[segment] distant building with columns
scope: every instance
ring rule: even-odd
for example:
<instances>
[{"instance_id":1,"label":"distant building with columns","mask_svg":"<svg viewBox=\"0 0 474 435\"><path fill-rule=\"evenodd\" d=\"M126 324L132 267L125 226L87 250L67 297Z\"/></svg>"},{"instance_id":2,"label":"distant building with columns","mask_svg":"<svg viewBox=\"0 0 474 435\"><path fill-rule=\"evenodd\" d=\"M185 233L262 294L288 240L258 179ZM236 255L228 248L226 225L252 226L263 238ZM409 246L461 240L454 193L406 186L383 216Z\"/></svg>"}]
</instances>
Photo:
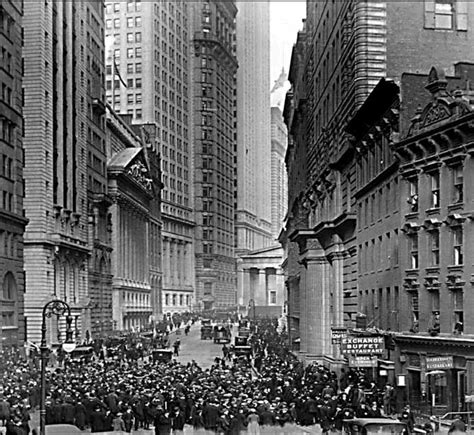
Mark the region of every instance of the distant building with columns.
<instances>
[{"instance_id":1,"label":"distant building with columns","mask_svg":"<svg viewBox=\"0 0 474 435\"><path fill-rule=\"evenodd\" d=\"M147 149L141 137L137 136L126 121L127 117L118 115L109 108L107 115L107 149L110 156L107 167L108 173L108 191L111 199L110 214L110 224L112 228L112 270L113 276L112 287L109 291L111 300L114 329L121 330L130 330L147 326L154 319L158 320L160 300L159 289L154 281L153 264L160 263L160 233L156 234L151 221L153 202L159 196L161 185L159 172L152 170L158 166L149 160L157 157L155 152L147 153Z\"/></svg>"},{"instance_id":2,"label":"distant building with columns","mask_svg":"<svg viewBox=\"0 0 474 435\"><path fill-rule=\"evenodd\" d=\"M252 318L254 308L256 317L278 317L282 314L282 310L285 302L284 289L284 279L281 270L281 263L283 255L283 250L279 245L254 251L242 256L238 260L238 270L239 280L242 284L238 296L238 302L247 312Z\"/></svg>"}]
</instances>

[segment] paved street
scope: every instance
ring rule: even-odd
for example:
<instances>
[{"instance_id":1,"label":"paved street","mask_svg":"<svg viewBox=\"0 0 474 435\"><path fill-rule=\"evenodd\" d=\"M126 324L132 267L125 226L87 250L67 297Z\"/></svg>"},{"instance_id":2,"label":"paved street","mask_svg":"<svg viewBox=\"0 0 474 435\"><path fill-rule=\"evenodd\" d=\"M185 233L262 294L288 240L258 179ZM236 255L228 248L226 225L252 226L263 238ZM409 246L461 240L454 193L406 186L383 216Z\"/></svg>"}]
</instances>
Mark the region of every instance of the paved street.
<instances>
[{"instance_id":1,"label":"paved street","mask_svg":"<svg viewBox=\"0 0 474 435\"><path fill-rule=\"evenodd\" d=\"M213 340L200 340L200 322L196 322L191 328L189 335L185 337L184 332L179 336L181 343L181 347L180 354L177 360L182 363L185 364L194 360L202 367L205 369L210 367L213 363L216 356L222 357L222 344L213 344ZM171 343L174 343L176 336L174 332L171 336ZM181 331L185 330L181 327Z\"/></svg>"}]
</instances>

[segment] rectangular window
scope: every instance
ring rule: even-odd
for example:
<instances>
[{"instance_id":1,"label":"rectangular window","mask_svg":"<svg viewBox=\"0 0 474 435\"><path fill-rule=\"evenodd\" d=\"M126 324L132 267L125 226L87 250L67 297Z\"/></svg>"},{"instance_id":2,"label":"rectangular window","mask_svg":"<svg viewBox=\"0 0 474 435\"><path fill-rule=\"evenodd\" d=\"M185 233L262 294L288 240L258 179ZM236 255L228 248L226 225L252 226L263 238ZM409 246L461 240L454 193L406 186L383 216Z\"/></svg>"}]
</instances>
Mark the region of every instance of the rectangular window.
<instances>
[{"instance_id":1,"label":"rectangular window","mask_svg":"<svg viewBox=\"0 0 474 435\"><path fill-rule=\"evenodd\" d=\"M141 27L141 17L136 17L135 20L135 26L137 27Z\"/></svg>"},{"instance_id":2,"label":"rectangular window","mask_svg":"<svg viewBox=\"0 0 474 435\"><path fill-rule=\"evenodd\" d=\"M128 43L132 43L134 39L133 35L134 34L130 32L128 33L127 34L127 41Z\"/></svg>"},{"instance_id":3,"label":"rectangular window","mask_svg":"<svg viewBox=\"0 0 474 435\"><path fill-rule=\"evenodd\" d=\"M454 0L424 0L425 28L444 30L449 30L453 29L454 19ZM465 2L456 2L460 4ZM462 28L458 29L462 31Z\"/></svg>"},{"instance_id":4,"label":"rectangular window","mask_svg":"<svg viewBox=\"0 0 474 435\"><path fill-rule=\"evenodd\" d=\"M431 207L434 208L439 208L440 206L440 182L439 173L437 172L438 173L433 173L429 175L430 179L431 189Z\"/></svg>"},{"instance_id":5,"label":"rectangular window","mask_svg":"<svg viewBox=\"0 0 474 435\"><path fill-rule=\"evenodd\" d=\"M141 73L142 71L142 64L140 63L136 63L135 66L135 72L137 73Z\"/></svg>"},{"instance_id":6,"label":"rectangular window","mask_svg":"<svg viewBox=\"0 0 474 435\"><path fill-rule=\"evenodd\" d=\"M431 231L429 236L430 238L431 261L431 266L435 266L439 265L440 258L440 254L439 250L440 246L440 238L438 229L433 231Z\"/></svg>"},{"instance_id":7,"label":"rectangular window","mask_svg":"<svg viewBox=\"0 0 474 435\"><path fill-rule=\"evenodd\" d=\"M463 166L461 165L453 168L453 203L461 203L464 201L463 192L463 185L464 187L463 178Z\"/></svg>"},{"instance_id":8,"label":"rectangular window","mask_svg":"<svg viewBox=\"0 0 474 435\"><path fill-rule=\"evenodd\" d=\"M463 263L463 231L461 227L457 227L452 230L453 234L453 264L456 265L462 265Z\"/></svg>"},{"instance_id":9,"label":"rectangular window","mask_svg":"<svg viewBox=\"0 0 474 435\"><path fill-rule=\"evenodd\" d=\"M127 58L133 58L134 54L134 49L132 48L128 48L127 51Z\"/></svg>"},{"instance_id":10,"label":"rectangular window","mask_svg":"<svg viewBox=\"0 0 474 435\"><path fill-rule=\"evenodd\" d=\"M134 23L133 17L128 17L127 20L127 26L128 28L132 28L133 27L133 23Z\"/></svg>"},{"instance_id":11,"label":"rectangular window","mask_svg":"<svg viewBox=\"0 0 474 435\"><path fill-rule=\"evenodd\" d=\"M114 28L120 28L120 20L121 19L118 18L114 19Z\"/></svg>"},{"instance_id":12,"label":"rectangular window","mask_svg":"<svg viewBox=\"0 0 474 435\"><path fill-rule=\"evenodd\" d=\"M416 233L409 236L409 240L410 262L410 268L413 269L418 269L419 265L418 241L418 234Z\"/></svg>"},{"instance_id":13,"label":"rectangular window","mask_svg":"<svg viewBox=\"0 0 474 435\"><path fill-rule=\"evenodd\" d=\"M140 78L136 78L135 80L135 84L136 88L141 88L142 86L142 79Z\"/></svg>"},{"instance_id":14,"label":"rectangular window","mask_svg":"<svg viewBox=\"0 0 474 435\"><path fill-rule=\"evenodd\" d=\"M128 63L127 66L127 72L128 74L132 74L134 71L133 72L134 68L134 67L132 63Z\"/></svg>"},{"instance_id":15,"label":"rectangular window","mask_svg":"<svg viewBox=\"0 0 474 435\"><path fill-rule=\"evenodd\" d=\"M410 208L410 212L417 212L418 210L418 180L417 178L413 178L409 180L409 196L407 200L408 203Z\"/></svg>"},{"instance_id":16,"label":"rectangular window","mask_svg":"<svg viewBox=\"0 0 474 435\"><path fill-rule=\"evenodd\" d=\"M276 304L276 291L270 291L270 304Z\"/></svg>"},{"instance_id":17,"label":"rectangular window","mask_svg":"<svg viewBox=\"0 0 474 435\"><path fill-rule=\"evenodd\" d=\"M141 47L137 47L135 50L135 57L137 58L141 58L142 56L142 49Z\"/></svg>"},{"instance_id":18,"label":"rectangular window","mask_svg":"<svg viewBox=\"0 0 474 435\"><path fill-rule=\"evenodd\" d=\"M136 96L135 102L139 104L142 103L142 95L141 93L137 93Z\"/></svg>"},{"instance_id":19,"label":"rectangular window","mask_svg":"<svg viewBox=\"0 0 474 435\"><path fill-rule=\"evenodd\" d=\"M134 100L134 95L132 94L127 94L127 103L129 104L133 104Z\"/></svg>"},{"instance_id":20,"label":"rectangular window","mask_svg":"<svg viewBox=\"0 0 474 435\"><path fill-rule=\"evenodd\" d=\"M142 36L141 32L136 32L135 35L135 42L141 42L142 40Z\"/></svg>"}]
</instances>

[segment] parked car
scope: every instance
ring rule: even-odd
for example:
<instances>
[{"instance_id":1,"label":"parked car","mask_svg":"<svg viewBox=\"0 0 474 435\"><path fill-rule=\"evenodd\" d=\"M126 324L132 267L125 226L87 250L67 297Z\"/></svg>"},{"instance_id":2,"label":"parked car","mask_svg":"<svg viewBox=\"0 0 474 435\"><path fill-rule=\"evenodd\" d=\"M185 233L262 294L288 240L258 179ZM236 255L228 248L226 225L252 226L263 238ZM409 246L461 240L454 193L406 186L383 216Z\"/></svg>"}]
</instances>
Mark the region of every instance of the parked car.
<instances>
[{"instance_id":1,"label":"parked car","mask_svg":"<svg viewBox=\"0 0 474 435\"><path fill-rule=\"evenodd\" d=\"M94 349L90 346L77 346L71 353L71 359L74 360L81 360L85 362L90 362L94 354Z\"/></svg>"},{"instance_id":2,"label":"parked car","mask_svg":"<svg viewBox=\"0 0 474 435\"><path fill-rule=\"evenodd\" d=\"M356 418L343 421L343 434L350 435L365 435L378 434L401 435L406 435L410 434L407 424L399 420L387 418Z\"/></svg>"},{"instance_id":3,"label":"parked car","mask_svg":"<svg viewBox=\"0 0 474 435\"><path fill-rule=\"evenodd\" d=\"M173 353L174 352L170 349L156 349L152 351L152 358L154 362L167 362L171 361Z\"/></svg>"},{"instance_id":4,"label":"parked car","mask_svg":"<svg viewBox=\"0 0 474 435\"><path fill-rule=\"evenodd\" d=\"M213 335L214 343L224 343L226 344L231 342L231 335L230 330L228 326L221 325L221 326L216 325L215 327L214 325Z\"/></svg>"},{"instance_id":5,"label":"parked car","mask_svg":"<svg viewBox=\"0 0 474 435\"><path fill-rule=\"evenodd\" d=\"M248 343L248 337L237 336L236 338L235 336L234 347L234 352L235 356L248 355L252 352L252 348L251 347Z\"/></svg>"}]
</instances>

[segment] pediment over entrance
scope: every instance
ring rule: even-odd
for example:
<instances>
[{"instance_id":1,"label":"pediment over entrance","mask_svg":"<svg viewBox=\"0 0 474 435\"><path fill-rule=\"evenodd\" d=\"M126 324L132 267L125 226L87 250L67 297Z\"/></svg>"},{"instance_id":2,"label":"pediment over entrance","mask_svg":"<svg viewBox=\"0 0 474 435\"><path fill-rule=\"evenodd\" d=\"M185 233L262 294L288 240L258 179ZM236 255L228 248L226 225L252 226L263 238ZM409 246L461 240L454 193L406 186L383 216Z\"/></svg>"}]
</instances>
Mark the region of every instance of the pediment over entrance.
<instances>
[{"instance_id":1,"label":"pediment over entrance","mask_svg":"<svg viewBox=\"0 0 474 435\"><path fill-rule=\"evenodd\" d=\"M149 165L147 161L146 156L142 147L127 148L119 152L112 156L108 163L108 171L111 173L122 174L132 179L144 190L149 194L153 195L154 191L153 178L150 172Z\"/></svg>"}]
</instances>

